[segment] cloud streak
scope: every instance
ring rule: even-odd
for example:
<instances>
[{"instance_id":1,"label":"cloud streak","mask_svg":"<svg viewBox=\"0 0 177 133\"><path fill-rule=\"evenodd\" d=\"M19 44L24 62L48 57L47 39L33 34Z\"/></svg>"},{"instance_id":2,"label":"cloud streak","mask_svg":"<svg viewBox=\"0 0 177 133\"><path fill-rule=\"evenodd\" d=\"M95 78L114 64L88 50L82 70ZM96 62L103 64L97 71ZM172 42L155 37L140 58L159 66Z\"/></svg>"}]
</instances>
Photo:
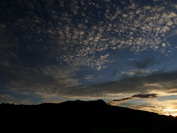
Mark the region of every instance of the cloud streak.
<instances>
[{"instance_id":1,"label":"cloud streak","mask_svg":"<svg viewBox=\"0 0 177 133\"><path fill-rule=\"evenodd\" d=\"M132 98L154 98L158 96L157 94L135 94L137 95L133 95Z\"/></svg>"},{"instance_id":2,"label":"cloud streak","mask_svg":"<svg viewBox=\"0 0 177 133\"><path fill-rule=\"evenodd\" d=\"M118 105L122 102L134 99L139 98L154 98L159 96L156 94L137 94L135 95L130 96L132 97L128 97L120 99L115 99L111 101L108 102L108 104L113 105Z\"/></svg>"},{"instance_id":3,"label":"cloud streak","mask_svg":"<svg viewBox=\"0 0 177 133\"><path fill-rule=\"evenodd\" d=\"M63 94L73 96L77 96L84 97L82 96L88 97L86 96L98 97L102 95L104 96L107 94L113 94L132 93L137 93L137 92L145 94L150 92L154 90L156 90L168 92L177 90L177 83L176 85L177 77L177 73L176 71L170 72L164 72L158 71L160 72L155 72L151 74L144 76L138 77L134 76L134 77L127 78L117 81L108 82L96 84L94 84L86 86L81 85L76 87L74 90L75 91L70 90L66 90L66 93ZM148 95L146 96L150 96L152 95Z\"/></svg>"}]
</instances>

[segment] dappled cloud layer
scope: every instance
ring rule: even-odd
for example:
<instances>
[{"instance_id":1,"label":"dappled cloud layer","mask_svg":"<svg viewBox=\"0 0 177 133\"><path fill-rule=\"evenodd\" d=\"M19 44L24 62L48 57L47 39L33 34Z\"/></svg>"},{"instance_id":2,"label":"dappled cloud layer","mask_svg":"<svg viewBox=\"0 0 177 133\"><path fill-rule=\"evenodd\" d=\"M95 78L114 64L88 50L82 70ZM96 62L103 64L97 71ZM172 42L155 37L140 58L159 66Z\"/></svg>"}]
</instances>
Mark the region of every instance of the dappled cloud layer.
<instances>
[{"instance_id":1,"label":"dappled cloud layer","mask_svg":"<svg viewBox=\"0 0 177 133\"><path fill-rule=\"evenodd\" d=\"M46 1L44 0L39 2L35 1L13 1L9 2L3 1L1 3L2 9L1 17L2 15L2 21L0 25L1 37L1 50L11 50L11 54L15 54L14 49L9 49L13 47L16 49L20 48L17 44L25 43L30 49L31 42L37 44L34 46L42 50L47 49L53 54L54 54L60 63L64 63L76 66L88 66L99 70L106 67L105 63L110 62L109 57L110 53L106 50L115 50L128 48L133 51L138 52L150 49L158 50L167 54L176 46L168 42L168 38L174 34L176 34L177 16L176 12L177 8L177 3L170 1L151 1L153 0L141 2L133 0L119 1L111 1L107 0L97 1L74 0Z\"/></svg>"}]
</instances>

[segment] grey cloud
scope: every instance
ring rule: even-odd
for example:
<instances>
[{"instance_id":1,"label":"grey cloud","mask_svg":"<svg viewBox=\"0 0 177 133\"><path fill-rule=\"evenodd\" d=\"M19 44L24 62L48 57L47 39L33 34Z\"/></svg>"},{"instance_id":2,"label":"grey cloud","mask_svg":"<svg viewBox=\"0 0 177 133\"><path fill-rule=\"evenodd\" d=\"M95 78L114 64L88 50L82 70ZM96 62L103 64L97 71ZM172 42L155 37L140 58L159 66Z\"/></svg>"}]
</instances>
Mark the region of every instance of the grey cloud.
<instances>
[{"instance_id":1,"label":"grey cloud","mask_svg":"<svg viewBox=\"0 0 177 133\"><path fill-rule=\"evenodd\" d=\"M75 78L75 72L79 70L78 68L71 67L67 66L51 65L47 65L44 67L38 67L32 68L23 66L23 65L18 66L13 65L14 68L8 69L5 71L3 75L8 79L4 85L1 84L1 88L0 89L2 89L6 88L6 91L10 91L21 95L26 94L40 95L42 98L44 93L45 94L52 95L52 94L61 95L65 94L66 91L76 86L79 86L80 84L77 78Z\"/></svg>"},{"instance_id":2,"label":"grey cloud","mask_svg":"<svg viewBox=\"0 0 177 133\"><path fill-rule=\"evenodd\" d=\"M115 99L111 101L117 102L120 102L134 99L135 98L154 98L159 96L156 94L135 94L137 95L133 95L133 96L120 99Z\"/></svg>"},{"instance_id":3,"label":"grey cloud","mask_svg":"<svg viewBox=\"0 0 177 133\"><path fill-rule=\"evenodd\" d=\"M133 77L137 76L138 77L142 76L141 77L150 73L151 73L155 72L152 70L138 69L133 69L131 70L123 72L125 71L123 71L119 72L119 76L123 79L124 78Z\"/></svg>"},{"instance_id":4,"label":"grey cloud","mask_svg":"<svg viewBox=\"0 0 177 133\"><path fill-rule=\"evenodd\" d=\"M77 96L91 96L95 97L104 96L107 94L114 93L114 94L119 93L140 93L145 94L153 90L162 90L168 92L169 92L172 90L177 89L177 71L171 72L165 72L159 71L161 72L155 72L149 75L140 77L133 77L124 79L119 81L115 81L97 84L86 86L81 86L83 85L78 86L73 90L67 90L64 94L64 95ZM150 95L135 95L134 97L146 98L147 97L154 97L157 95L153 94L148 94Z\"/></svg>"},{"instance_id":5,"label":"grey cloud","mask_svg":"<svg viewBox=\"0 0 177 133\"><path fill-rule=\"evenodd\" d=\"M137 95L133 95L132 98L154 98L159 96L156 94L135 94Z\"/></svg>"},{"instance_id":6,"label":"grey cloud","mask_svg":"<svg viewBox=\"0 0 177 133\"><path fill-rule=\"evenodd\" d=\"M4 74L10 79L10 82L4 86L6 90L10 90L16 93L22 93L29 92L33 94L38 94L42 96L44 92L44 94L52 95L53 94L69 97L103 97L107 97L107 95L112 93L116 94L121 93L141 93L128 98L120 99L118 101L125 100L129 100L132 98L152 98L158 96L155 94L145 94L152 90L163 90L168 92L177 90L177 71L171 72L167 72L163 71L155 72L147 76L137 77L126 78L118 81L109 82L97 84L85 86L79 83L79 79L75 78L75 73L80 69L71 67L63 67L55 65L51 65L41 68L31 68L27 67L17 66L9 72Z\"/></svg>"},{"instance_id":7,"label":"grey cloud","mask_svg":"<svg viewBox=\"0 0 177 133\"><path fill-rule=\"evenodd\" d=\"M33 79L21 79L20 81L13 84L10 86L15 86L16 84L15 90L17 91L26 86L29 86L26 88L34 88L34 94L36 93L40 94L45 93L47 92L49 95L54 94L69 97L101 97L106 98L107 94L130 93L140 93L127 98L121 99L119 99L119 101L124 100L129 100L133 98L153 98L158 96L158 94L147 94L149 91L154 90L162 90L167 92L174 91L176 91L173 89L177 89L177 72L166 72L154 73L150 75L142 77L133 77L125 79L118 81L110 82L84 86L84 85L80 84L78 80L72 76L73 74L76 70L71 71L71 73L69 72L66 78L64 74L60 76L58 70L54 70L48 70L50 71L54 71L55 75L50 72L49 72L50 76L46 78L47 74L48 72L44 75L42 76L46 77L44 78L40 80L40 77L36 79L32 80Z\"/></svg>"},{"instance_id":8,"label":"grey cloud","mask_svg":"<svg viewBox=\"0 0 177 133\"><path fill-rule=\"evenodd\" d=\"M120 102L130 100L133 98L131 97L126 97L128 98L117 99L111 100L115 102Z\"/></svg>"},{"instance_id":9,"label":"grey cloud","mask_svg":"<svg viewBox=\"0 0 177 133\"><path fill-rule=\"evenodd\" d=\"M102 89L109 92L146 92L150 90L157 89L173 89L171 88L176 87L177 76L177 72L176 71L174 72L167 72L153 73L150 75L142 77L134 77L125 79L115 82L110 82L101 84L93 85L96 88ZM154 84L158 84L160 86L152 85Z\"/></svg>"},{"instance_id":10,"label":"grey cloud","mask_svg":"<svg viewBox=\"0 0 177 133\"><path fill-rule=\"evenodd\" d=\"M108 104L112 105L116 105L120 104L125 101L131 100L137 98L154 98L159 96L156 94L135 94L137 95L133 95L133 96L120 99L114 99L108 102Z\"/></svg>"}]
</instances>

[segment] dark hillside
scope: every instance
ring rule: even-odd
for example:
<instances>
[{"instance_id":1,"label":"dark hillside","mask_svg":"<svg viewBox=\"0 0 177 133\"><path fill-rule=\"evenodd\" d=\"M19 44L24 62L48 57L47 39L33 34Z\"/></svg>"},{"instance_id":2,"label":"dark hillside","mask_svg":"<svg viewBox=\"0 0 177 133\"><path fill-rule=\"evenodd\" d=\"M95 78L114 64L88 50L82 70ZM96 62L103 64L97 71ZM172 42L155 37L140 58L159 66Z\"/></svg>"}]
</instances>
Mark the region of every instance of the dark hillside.
<instances>
[{"instance_id":1,"label":"dark hillside","mask_svg":"<svg viewBox=\"0 0 177 133\"><path fill-rule=\"evenodd\" d=\"M116 107L107 105L104 101L100 100L96 101L92 101L88 102L80 101L70 101L58 104L52 104L28 105L16 105L4 104L0 105L0 119L1 117L0 126L0 132L5 133L141 133L170 133L176 130L177 121L174 117L163 116L153 113L125 108L120 107Z\"/></svg>"}]
</instances>

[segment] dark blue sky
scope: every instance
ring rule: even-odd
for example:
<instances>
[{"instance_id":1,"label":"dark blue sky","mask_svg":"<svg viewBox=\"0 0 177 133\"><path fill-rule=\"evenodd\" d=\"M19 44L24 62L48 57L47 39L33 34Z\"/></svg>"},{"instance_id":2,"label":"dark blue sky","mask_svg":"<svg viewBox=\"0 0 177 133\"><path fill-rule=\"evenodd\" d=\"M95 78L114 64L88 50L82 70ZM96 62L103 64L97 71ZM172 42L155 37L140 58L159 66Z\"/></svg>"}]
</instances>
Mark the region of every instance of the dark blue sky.
<instances>
[{"instance_id":1,"label":"dark blue sky","mask_svg":"<svg viewBox=\"0 0 177 133\"><path fill-rule=\"evenodd\" d=\"M1 0L0 3L0 95L0 103L35 104L46 102L60 102L68 100L77 100L75 99L88 100L103 99L110 104L151 111L163 114L176 114L177 80L177 47L176 43L177 27L177 2L174 0L96 0L53 0L49 1L43 0L38 1L34 0Z\"/></svg>"}]
</instances>

